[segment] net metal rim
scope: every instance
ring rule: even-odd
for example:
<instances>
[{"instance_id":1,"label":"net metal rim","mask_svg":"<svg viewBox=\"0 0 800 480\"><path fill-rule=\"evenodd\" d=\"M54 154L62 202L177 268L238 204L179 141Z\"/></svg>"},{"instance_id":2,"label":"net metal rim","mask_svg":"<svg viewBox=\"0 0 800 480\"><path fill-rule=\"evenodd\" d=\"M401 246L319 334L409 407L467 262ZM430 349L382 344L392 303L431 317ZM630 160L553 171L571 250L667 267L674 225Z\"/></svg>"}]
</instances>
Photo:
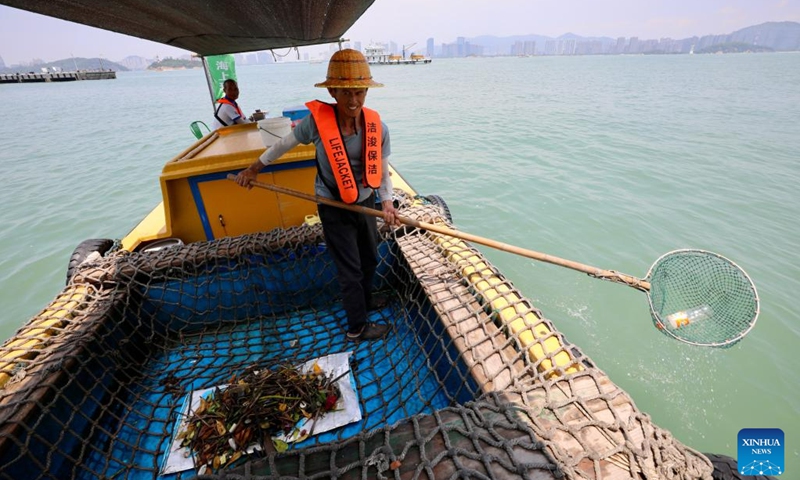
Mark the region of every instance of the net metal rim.
<instances>
[{"instance_id":1,"label":"net metal rim","mask_svg":"<svg viewBox=\"0 0 800 480\"><path fill-rule=\"evenodd\" d=\"M747 328L742 331L739 335L727 340L723 342L697 342L686 339L676 335L667 328L659 328L660 331L681 342L697 346L714 347L724 347L733 345L749 333L754 327L760 314L760 299L755 285L751 278L743 268L736 263L724 256L707 250L686 248L673 250L662 255L651 265L645 278L649 283L651 280L651 275L655 267L659 265L663 259L672 255L684 253L699 253L716 257L728 263L737 269L744 276L753 292L755 303L755 313ZM658 321L663 324L660 316L656 311L650 291L648 291L647 296L651 314L658 318Z\"/></svg>"}]
</instances>

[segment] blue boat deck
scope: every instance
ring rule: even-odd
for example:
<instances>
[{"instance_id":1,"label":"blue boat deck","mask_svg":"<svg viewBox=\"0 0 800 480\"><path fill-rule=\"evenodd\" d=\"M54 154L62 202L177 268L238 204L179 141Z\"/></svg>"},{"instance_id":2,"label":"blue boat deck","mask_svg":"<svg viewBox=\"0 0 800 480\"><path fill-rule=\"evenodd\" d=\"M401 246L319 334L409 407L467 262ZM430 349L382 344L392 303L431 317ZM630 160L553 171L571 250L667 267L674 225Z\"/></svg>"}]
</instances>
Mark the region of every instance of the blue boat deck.
<instances>
[{"instance_id":1,"label":"blue boat deck","mask_svg":"<svg viewBox=\"0 0 800 480\"><path fill-rule=\"evenodd\" d=\"M709 459L675 442L635 408L629 397L572 345L508 283L491 287L520 315L535 315L540 321L518 333L497 319L500 314L478 284L496 275L478 253L456 259L485 274L464 279L447 267L450 259L429 236L407 232L382 243L374 289L389 294L390 304L370 314L373 321L389 324L392 332L383 340L349 344L344 335L345 318L332 265L318 231L311 227L184 246L178 250L119 256L82 274L92 282L69 285L61 305L70 317L53 341L59 354L33 356L25 377L11 386L22 394L7 397L6 442L0 442L4 478L91 478L184 480L200 473L193 468L170 474L161 474L187 399L194 392L225 385L248 369L303 363L330 354L348 352L362 420L296 443L286 453L260 452L221 466L232 472L254 469L270 478L374 478L383 471L410 478L424 470L429 477L505 477L536 470L536 478L574 477L609 470L609 478L628 478L661 458L685 472L710 472ZM537 346L557 337L559 348L547 350L547 358L534 363L522 345L522 335L546 329ZM567 373L564 366L542 366L566 351L583 369ZM628 464L649 443L660 451ZM566 445L571 447L566 457L549 458L542 452L557 452ZM47 311L42 320L53 320Z\"/></svg>"},{"instance_id":2,"label":"blue boat deck","mask_svg":"<svg viewBox=\"0 0 800 480\"><path fill-rule=\"evenodd\" d=\"M224 328L215 327L179 336L172 344L150 359L136 379L127 382L115 396L124 409L107 411L92 445L103 446L94 450L87 456L85 468L113 477L116 473L128 478L152 477L154 470L160 470L188 393L194 390L223 385L235 374L254 364L267 366L287 362L296 364L333 353L352 351L351 368L363 418L357 422L310 438L290 447L299 448L331 441L340 441L364 431L374 430L420 413L426 413L476 398L477 388L462 369L452 369L454 358L441 334L412 304L405 305L397 298L385 307L370 313L370 320L393 325L390 335L379 341L355 343L345 340L344 329L346 322L340 303L332 302L322 309L293 311L239 323L235 322ZM188 471L181 474L164 475L159 478L187 478L196 472Z\"/></svg>"}]
</instances>

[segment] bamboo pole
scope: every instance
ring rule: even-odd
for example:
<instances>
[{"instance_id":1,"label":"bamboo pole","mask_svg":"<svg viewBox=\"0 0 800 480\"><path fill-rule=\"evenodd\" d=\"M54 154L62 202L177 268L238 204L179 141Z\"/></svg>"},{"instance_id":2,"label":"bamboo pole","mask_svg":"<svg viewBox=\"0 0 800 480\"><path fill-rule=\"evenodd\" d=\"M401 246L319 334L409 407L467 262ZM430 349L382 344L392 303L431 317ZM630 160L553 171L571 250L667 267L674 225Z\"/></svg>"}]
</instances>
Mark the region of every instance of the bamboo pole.
<instances>
[{"instance_id":1,"label":"bamboo pole","mask_svg":"<svg viewBox=\"0 0 800 480\"><path fill-rule=\"evenodd\" d=\"M468 233L398 215L398 219L402 224L479 244L517 255L551 264L568 268L585 273L593 277L627 285L646 292L650 291L650 283L633 276L610 270L602 269L559 257L516 246ZM252 180L249 185L304 199L319 204L323 204L380 218L383 218L383 211L357 205L352 205L318 196L304 193L284 187ZM231 180L235 180L235 175L229 174L227 178Z\"/></svg>"}]
</instances>

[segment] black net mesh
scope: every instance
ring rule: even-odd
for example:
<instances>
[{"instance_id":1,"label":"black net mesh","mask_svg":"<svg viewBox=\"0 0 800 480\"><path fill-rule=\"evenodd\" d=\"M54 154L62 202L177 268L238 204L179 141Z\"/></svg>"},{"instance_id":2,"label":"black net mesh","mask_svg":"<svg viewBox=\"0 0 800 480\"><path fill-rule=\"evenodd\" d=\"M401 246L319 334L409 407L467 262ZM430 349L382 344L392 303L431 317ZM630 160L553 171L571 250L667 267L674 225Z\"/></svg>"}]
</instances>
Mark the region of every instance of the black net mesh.
<instances>
[{"instance_id":1,"label":"black net mesh","mask_svg":"<svg viewBox=\"0 0 800 480\"><path fill-rule=\"evenodd\" d=\"M677 339L693 344L711 346L729 346L742 338L755 324L759 310L758 295L752 282L745 272L730 260L710 252L699 250L680 250L664 255L653 264L648 275L651 286L649 296L653 320L658 328Z\"/></svg>"},{"instance_id":2,"label":"black net mesh","mask_svg":"<svg viewBox=\"0 0 800 480\"><path fill-rule=\"evenodd\" d=\"M191 478L199 473L194 469L168 474L161 472L189 393L220 385L252 365L298 364L330 353L349 352L362 420L291 445L283 454L268 448L203 473L228 478L482 478L671 479L710 478L709 460L678 442L658 427L573 344L475 249L461 241L417 230L384 231L375 289L387 295L390 303L369 313L371 320L391 325L390 336L380 341L353 343L344 338L345 321L332 264L326 252L319 226L305 226L170 248L148 253L115 253L81 268L57 298L0 348L0 479ZM401 197L401 214L421 220L446 223L441 208L420 199Z\"/></svg>"},{"instance_id":3,"label":"black net mesh","mask_svg":"<svg viewBox=\"0 0 800 480\"><path fill-rule=\"evenodd\" d=\"M452 478L464 473L473 478L517 478L540 479L565 478L557 466L544 452L544 444L537 440L535 433L518 413L517 406L500 395L492 393L485 396L478 401L439 410L427 415L418 415L404 420L389 428L377 430L338 444L291 452L281 457L280 463L273 457L252 462L244 466L209 475L201 475L200 479L215 480L295 478L368 478L372 479L405 478Z\"/></svg>"}]
</instances>

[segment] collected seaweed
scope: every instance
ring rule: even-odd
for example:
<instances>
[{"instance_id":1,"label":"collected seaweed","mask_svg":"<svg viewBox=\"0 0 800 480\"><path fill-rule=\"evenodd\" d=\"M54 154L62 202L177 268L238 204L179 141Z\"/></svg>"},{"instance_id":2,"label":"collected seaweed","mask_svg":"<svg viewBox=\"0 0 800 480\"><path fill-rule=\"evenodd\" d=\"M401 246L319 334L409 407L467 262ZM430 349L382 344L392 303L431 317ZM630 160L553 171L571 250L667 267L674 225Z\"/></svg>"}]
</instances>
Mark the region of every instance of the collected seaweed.
<instances>
[{"instance_id":1,"label":"collected seaweed","mask_svg":"<svg viewBox=\"0 0 800 480\"><path fill-rule=\"evenodd\" d=\"M234 375L227 386L215 389L208 398L200 398L200 405L187 415L185 422L186 428L178 433L177 439L181 441L181 446L189 449L201 474L209 468L216 470L237 461L256 444L266 451L273 445L279 452L287 448L286 443L272 438L282 434L294 436L297 441L313 434L313 424L312 431L298 430L297 425L299 421L316 419L335 408L341 394L336 384L337 378L329 378L315 362L309 372L303 372L294 366L282 364L273 369L267 369L254 366L248 367L240 377Z\"/></svg>"}]
</instances>

